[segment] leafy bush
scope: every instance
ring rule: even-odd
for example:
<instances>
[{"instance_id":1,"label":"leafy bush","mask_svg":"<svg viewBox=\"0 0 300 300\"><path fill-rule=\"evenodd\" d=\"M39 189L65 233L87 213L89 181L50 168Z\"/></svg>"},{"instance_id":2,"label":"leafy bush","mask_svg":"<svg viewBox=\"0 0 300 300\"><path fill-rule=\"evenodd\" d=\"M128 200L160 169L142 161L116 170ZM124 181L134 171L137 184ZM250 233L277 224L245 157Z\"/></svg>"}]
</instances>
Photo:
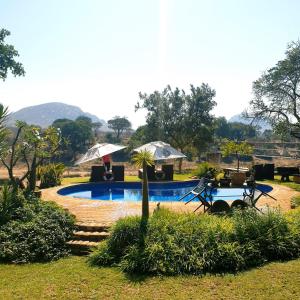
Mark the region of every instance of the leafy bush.
<instances>
[{"instance_id":1,"label":"leafy bush","mask_svg":"<svg viewBox=\"0 0 300 300\"><path fill-rule=\"evenodd\" d=\"M193 171L193 175L198 177L199 178L206 176L208 176L215 177L219 172L219 170L213 165L207 162L203 162L203 163L198 164L197 169Z\"/></svg>"},{"instance_id":2,"label":"leafy bush","mask_svg":"<svg viewBox=\"0 0 300 300\"><path fill-rule=\"evenodd\" d=\"M10 211L10 219L0 225L0 262L12 262L17 263L49 261L66 255L68 251L66 245L66 241L70 239L73 230L74 220L72 216L54 204L49 202L43 202L40 200L31 198L24 201L22 205Z\"/></svg>"},{"instance_id":3,"label":"leafy bush","mask_svg":"<svg viewBox=\"0 0 300 300\"><path fill-rule=\"evenodd\" d=\"M150 218L144 232L140 227L140 218L126 218L117 222L110 238L104 243L90 256L89 261L92 265L104 266L119 264L124 271L131 273L145 273L174 275L179 274L202 274L208 272L234 272L262 264L268 261L287 259L299 256L300 252L300 212L288 217L276 212L269 212L265 215L261 215L252 210L235 211L232 217L226 216L217 216L205 214L198 215L192 214L179 214L161 209Z\"/></svg>"},{"instance_id":4,"label":"leafy bush","mask_svg":"<svg viewBox=\"0 0 300 300\"><path fill-rule=\"evenodd\" d=\"M19 192L17 188L8 185L4 185L1 189L0 194L0 225L4 224L9 221L12 217L13 213L17 208L22 207L23 203L24 203L25 199L23 194Z\"/></svg>"},{"instance_id":5,"label":"leafy bush","mask_svg":"<svg viewBox=\"0 0 300 300\"><path fill-rule=\"evenodd\" d=\"M43 165L38 167L38 173L37 171L38 178L41 182L40 183L40 188L45 188L57 186L61 184L61 182L65 168L64 164L60 163L55 164L53 163L51 164Z\"/></svg>"}]
</instances>

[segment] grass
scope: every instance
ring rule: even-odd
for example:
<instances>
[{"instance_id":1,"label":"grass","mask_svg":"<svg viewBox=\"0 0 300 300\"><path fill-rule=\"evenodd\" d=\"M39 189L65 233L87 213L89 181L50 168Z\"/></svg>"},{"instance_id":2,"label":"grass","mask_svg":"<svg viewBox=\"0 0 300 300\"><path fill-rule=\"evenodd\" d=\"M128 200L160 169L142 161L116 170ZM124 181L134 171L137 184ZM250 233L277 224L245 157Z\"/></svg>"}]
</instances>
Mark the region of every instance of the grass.
<instances>
[{"instance_id":1,"label":"grass","mask_svg":"<svg viewBox=\"0 0 300 300\"><path fill-rule=\"evenodd\" d=\"M235 275L229 274L223 276L207 275L202 277L192 276L164 277L139 277L129 278L117 268L93 268L88 266L83 257L71 257L54 262L45 264L13 265L0 265L0 299L131 299L248 299L300 299L300 260L296 260L282 263L272 263L265 266Z\"/></svg>"},{"instance_id":2,"label":"grass","mask_svg":"<svg viewBox=\"0 0 300 300\"><path fill-rule=\"evenodd\" d=\"M66 177L62 179L62 185L66 185L80 183L85 183L89 182L89 177ZM188 173L184 174L174 174L174 180L176 181L189 180L192 175L190 174L192 173ZM128 182L140 181L140 179L135 175L126 175L125 177L125 181Z\"/></svg>"},{"instance_id":3,"label":"grass","mask_svg":"<svg viewBox=\"0 0 300 300\"><path fill-rule=\"evenodd\" d=\"M274 180L265 180L262 182L268 183L281 185L289 187L292 189L300 192L300 184L296 183L292 181L287 182L283 182L280 180L281 176L277 175L275 175L274 178ZM290 178L292 177L291 175Z\"/></svg>"}]
</instances>

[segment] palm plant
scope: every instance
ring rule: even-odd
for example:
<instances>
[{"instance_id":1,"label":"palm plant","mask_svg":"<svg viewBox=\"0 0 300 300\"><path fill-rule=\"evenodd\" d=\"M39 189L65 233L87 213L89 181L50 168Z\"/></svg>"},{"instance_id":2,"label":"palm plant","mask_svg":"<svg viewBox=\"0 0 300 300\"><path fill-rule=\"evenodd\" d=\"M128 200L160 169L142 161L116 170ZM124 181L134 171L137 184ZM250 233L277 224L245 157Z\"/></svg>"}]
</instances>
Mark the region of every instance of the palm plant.
<instances>
[{"instance_id":1,"label":"palm plant","mask_svg":"<svg viewBox=\"0 0 300 300\"><path fill-rule=\"evenodd\" d=\"M147 166L150 166L154 164L154 158L151 152L145 150L145 151L138 152L138 153L133 156L132 160L135 165L139 168L143 168L142 193L142 219L148 219L149 215L149 209L148 188L148 181L147 170Z\"/></svg>"}]
</instances>

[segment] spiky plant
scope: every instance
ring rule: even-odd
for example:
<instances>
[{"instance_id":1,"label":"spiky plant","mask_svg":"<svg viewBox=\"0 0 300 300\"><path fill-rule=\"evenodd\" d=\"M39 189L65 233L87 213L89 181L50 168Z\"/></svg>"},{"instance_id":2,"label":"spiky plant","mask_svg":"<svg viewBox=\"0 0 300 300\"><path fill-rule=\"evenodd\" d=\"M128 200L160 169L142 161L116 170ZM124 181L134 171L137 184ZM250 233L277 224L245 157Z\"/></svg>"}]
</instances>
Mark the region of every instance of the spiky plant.
<instances>
[{"instance_id":1,"label":"spiky plant","mask_svg":"<svg viewBox=\"0 0 300 300\"><path fill-rule=\"evenodd\" d=\"M143 168L142 193L142 218L144 219L148 219L149 215L149 206L148 185L147 166L150 166L154 164L154 158L151 152L145 150L140 152L136 153L132 158L133 163L139 168Z\"/></svg>"}]
</instances>

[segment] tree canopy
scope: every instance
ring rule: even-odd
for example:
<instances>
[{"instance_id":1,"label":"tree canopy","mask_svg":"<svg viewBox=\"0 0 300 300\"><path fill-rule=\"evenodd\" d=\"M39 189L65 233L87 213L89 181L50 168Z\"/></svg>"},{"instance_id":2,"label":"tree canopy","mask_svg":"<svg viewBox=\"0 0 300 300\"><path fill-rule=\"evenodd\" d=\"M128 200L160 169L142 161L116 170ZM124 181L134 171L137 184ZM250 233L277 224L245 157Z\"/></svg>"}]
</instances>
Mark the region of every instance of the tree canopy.
<instances>
[{"instance_id":1,"label":"tree canopy","mask_svg":"<svg viewBox=\"0 0 300 300\"><path fill-rule=\"evenodd\" d=\"M60 128L61 134L63 138L67 141L67 143L64 148L64 153L65 159L71 159L76 160L76 153L81 153L87 150L87 149L94 140L93 127L94 126L90 118L83 116L79 116L75 121L67 119L58 119L54 121L52 125L57 128Z\"/></svg>"},{"instance_id":2,"label":"tree canopy","mask_svg":"<svg viewBox=\"0 0 300 300\"><path fill-rule=\"evenodd\" d=\"M254 98L250 101L250 109L248 113L248 116L259 119L266 119L271 123L275 130L280 129L280 130L300 132L300 114L299 110L300 92L300 41L289 43L286 53L286 57L282 60L278 61L276 65L265 72L263 74L260 78L253 83Z\"/></svg>"},{"instance_id":3,"label":"tree canopy","mask_svg":"<svg viewBox=\"0 0 300 300\"><path fill-rule=\"evenodd\" d=\"M203 149L212 138L212 125L213 117L211 111L217 103L213 99L215 96L215 91L206 84L203 84L199 87L190 86L190 93L188 94L183 90L176 87L174 91L169 85L162 92L156 91L150 94L139 94L140 99L136 106L136 110L143 109L147 110L146 120L148 129L151 132L152 140L162 140L171 143L174 147L178 148L182 151L187 148L192 146L198 149Z\"/></svg>"},{"instance_id":4,"label":"tree canopy","mask_svg":"<svg viewBox=\"0 0 300 300\"><path fill-rule=\"evenodd\" d=\"M32 125L28 125L24 122L19 121L16 123L17 131L14 135L11 145L7 142L5 147L0 156L1 161L7 169L11 183L17 185L17 179L14 173L15 168L18 162L22 160L25 162L27 169L24 175L20 179L20 181L27 179L29 183L28 188L32 192L35 188L36 182L37 168L47 160L51 160L54 155L57 154L61 144L61 135L59 130L53 127L49 127L44 130L38 127Z\"/></svg>"},{"instance_id":5,"label":"tree canopy","mask_svg":"<svg viewBox=\"0 0 300 300\"><path fill-rule=\"evenodd\" d=\"M129 120L125 117L115 116L115 117L107 122L109 128L113 129L116 135L117 140L119 140L123 132L127 130L131 129L131 124Z\"/></svg>"},{"instance_id":6,"label":"tree canopy","mask_svg":"<svg viewBox=\"0 0 300 300\"><path fill-rule=\"evenodd\" d=\"M5 38L10 35L9 31L5 29L0 29L0 78L4 81L7 77L8 71L10 70L13 75L16 76L21 76L25 75L25 72L22 64L21 63L16 61L15 58L19 56L19 54L17 50L15 50L14 46L9 44L5 44Z\"/></svg>"},{"instance_id":7,"label":"tree canopy","mask_svg":"<svg viewBox=\"0 0 300 300\"><path fill-rule=\"evenodd\" d=\"M239 171L239 165L240 155L248 155L252 154L253 150L252 146L249 144L245 142L237 142L230 140L225 140L221 146L221 151L223 156L235 155L237 160L237 168Z\"/></svg>"},{"instance_id":8,"label":"tree canopy","mask_svg":"<svg viewBox=\"0 0 300 300\"><path fill-rule=\"evenodd\" d=\"M246 139L255 137L257 135L257 131L255 127L252 125L245 124L238 122L227 122L226 118L224 117L219 117L214 120L214 133L217 138L225 138L233 140L240 141L246 140Z\"/></svg>"}]
</instances>

